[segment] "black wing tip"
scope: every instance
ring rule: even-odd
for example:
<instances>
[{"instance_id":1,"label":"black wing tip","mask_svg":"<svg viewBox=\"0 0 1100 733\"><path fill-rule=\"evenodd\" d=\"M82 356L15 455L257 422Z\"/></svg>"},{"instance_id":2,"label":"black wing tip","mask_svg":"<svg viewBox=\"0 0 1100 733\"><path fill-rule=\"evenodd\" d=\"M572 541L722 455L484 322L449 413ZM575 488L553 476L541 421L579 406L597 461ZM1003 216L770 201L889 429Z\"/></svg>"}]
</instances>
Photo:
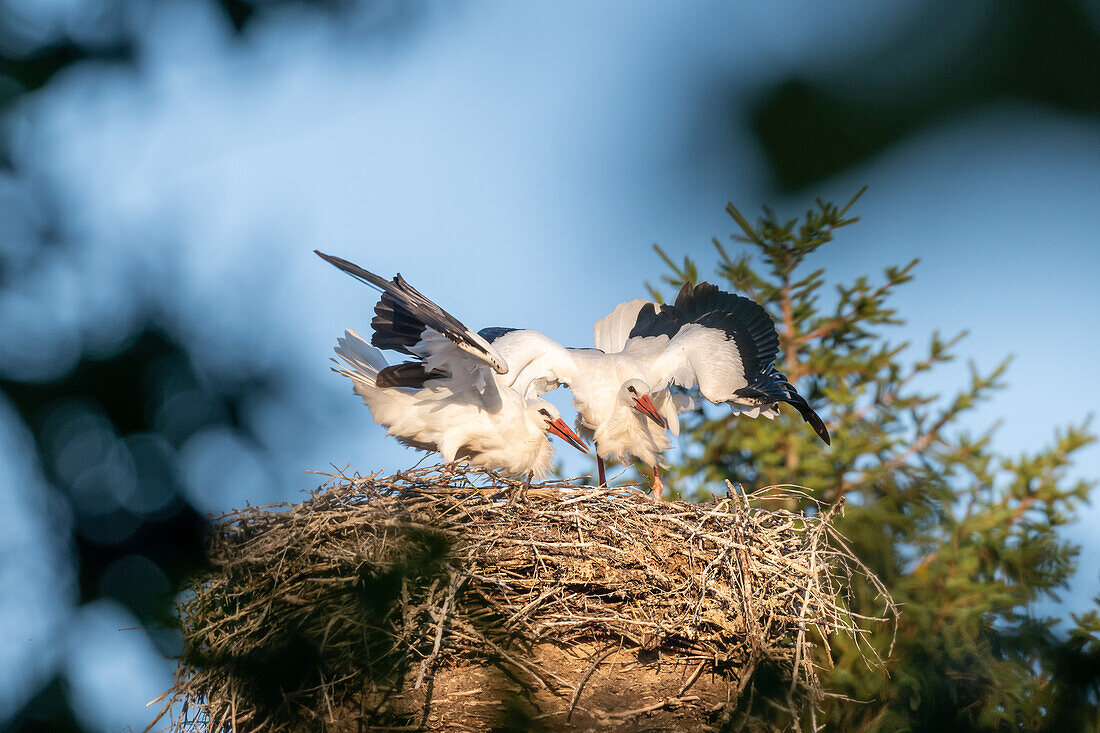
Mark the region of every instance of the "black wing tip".
<instances>
[{"instance_id":1,"label":"black wing tip","mask_svg":"<svg viewBox=\"0 0 1100 733\"><path fill-rule=\"evenodd\" d=\"M335 255L328 254L314 248L313 252L318 256L327 262L341 269L346 270L350 268L356 270L361 270L361 268L350 261Z\"/></svg>"},{"instance_id":2,"label":"black wing tip","mask_svg":"<svg viewBox=\"0 0 1100 733\"><path fill-rule=\"evenodd\" d=\"M828 429L824 422L817 413L807 406L804 412L800 411L803 417L819 437L827 446L831 446L831 438Z\"/></svg>"},{"instance_id":3,"label":"black wing tip","mask_svg":"<svg viewBox=\"0 0 1100 733\"><path fill-rule=\"evenodd\" d=\"M351 264L339 257L321 252L320 250L314 249L313 252L325 261L338 267L342 264Z\"/></svg>"},{"instance_id":4,"label":"black wing tip","mask_svg":"<svg viewBox=\"0 0 1100 733\"><path fill-rule=\"evenodd\" d=\"M788 403L796 409L805 422L809 424L814 431L825 444L831 446L831 437L827 427L822 419L812 408L803 396L797 391L784 374L776 370L773 363L768 371L761 374L764 379L760 382L738 390L734 393L741 396L759 399L772 399Z\"/></svg>"},{"instance_id":5,"label":"black wing tip","mask_svg":"<svg viewBox=\"0 0 1100 733\"><path fill-rule=\"evenodd\" d=\"M318 250L313 250L317 255L330 264L345 272L353 277L378 289L385 290L391 284L383 278L351 262L340 257L323 253Z\"/></svg>"},{"instance_id":6,"label":"black wing tip","mask_svg":"<svg viewBox=\"0 0 1100 733\"><path fill-rule=\"evenodd\" d=\"M697 284L690 280L686 280L683 284L676 297L674 303L678 303L682 299L690 297L694 293L696 289L708 284L704 282Z\"/></svg>"},{"instance_id":7,"label":"black wing tip","mask_svg":"<svg viewBox=\"0 0 1100 733\"><path fill-rule=\"evenodd\" d=\"M789 398L783 399L797 409L801 416L811 427L822 441L827 445L831 446L831 437L826 425L819 415L812 409L803 397L792 389L790 389Z\"/></svg>"}]
</instances>

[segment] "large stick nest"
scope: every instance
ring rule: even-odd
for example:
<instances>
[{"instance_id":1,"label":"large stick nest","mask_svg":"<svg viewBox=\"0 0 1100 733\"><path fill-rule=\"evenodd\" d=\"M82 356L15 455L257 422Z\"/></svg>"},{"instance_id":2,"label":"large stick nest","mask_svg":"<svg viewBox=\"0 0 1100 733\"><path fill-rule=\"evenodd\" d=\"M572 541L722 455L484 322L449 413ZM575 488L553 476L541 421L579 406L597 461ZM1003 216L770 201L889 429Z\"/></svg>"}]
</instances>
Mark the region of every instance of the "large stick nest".
<instances>
[{"instance_id":1,"label":"large stick nest","mask_svg":"<svg viewBox=\"0 0 1100 733\"><path fill-rule=\"evenodd\" d=\"M872 661L878 656L862 641L871 625L893 615L892 604L876 578L854 558L830 524L834 510L807 516L776 508L791 490L777 488L703 504L661 503L630 488L593 488L562 481L525 486L496 476L427 468L383 478L334 478L334 487L299 505L250 508L217 520L210 550L214 571L197 580L178 608L185 646L166 708L172 730L485 730L749 727L804 724L823 696L816 666L828 658L827 643L834 634L848 634ZM846 595L857 584L881 595L882 619L865 619L850 611Z\"/></svg>"}]
</instances>

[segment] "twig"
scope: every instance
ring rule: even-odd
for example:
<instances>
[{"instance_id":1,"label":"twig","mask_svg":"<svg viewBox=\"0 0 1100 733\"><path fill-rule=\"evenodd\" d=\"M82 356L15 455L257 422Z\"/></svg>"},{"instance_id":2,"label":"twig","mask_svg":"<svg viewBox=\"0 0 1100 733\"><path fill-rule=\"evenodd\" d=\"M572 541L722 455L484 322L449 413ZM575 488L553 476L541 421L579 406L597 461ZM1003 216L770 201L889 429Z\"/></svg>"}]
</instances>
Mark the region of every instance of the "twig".
<instances>
[{"instance_id":1,"label":"twig","mask_svg":"<svg viewBox=\"0 0 1100 733\"><path fill-rule=\"evenodd\" d=\"M457 576L452 578L448 588L447 596L440 610L436 629L434 645L431 654L421 662L414 689L419 691L426 671L435 661L438 657L442 643L444 627L450 608L460 587L466 580Z\"/></svg>"},{"instance_id":2,"label":"twig","mask_svg":"<svg viewBox=\"0 0 1100 733\"><path fill-rule=\"evenodd\" d=\"M691 688L701 675L706 666L706 662L704 661L699 663L687 680L677 693L676 698L682 698L687 691Z\"/></svg>"},{"instance_id":3,"label":"twig","mask_svg":"<svg viewBox=\"0 0 1100 733\"><path fill-rule=\"evenodd\" d=\"M610 644L609 646L593 655L594 659L592 663L577 684L571 698L568 713L566 717L566 722L570 721L575 710L581 693L585 685L589 679L606 657L617 651L617 647Z\"/></svg>"},{"instance_id":4,"label":"twig","mask_svg":"<svg viewBox=\"0 0 1100 733\"><path fill-rule=\"evenodd\" d=\"M689 702L695 702L701 699L699 696L689 696L685 697L667 698L659 702L645 707L625 711L609 713L607 714L609 718L622 719L633 717L665 708L677 706Z\"/></svg>"}]
</instances>

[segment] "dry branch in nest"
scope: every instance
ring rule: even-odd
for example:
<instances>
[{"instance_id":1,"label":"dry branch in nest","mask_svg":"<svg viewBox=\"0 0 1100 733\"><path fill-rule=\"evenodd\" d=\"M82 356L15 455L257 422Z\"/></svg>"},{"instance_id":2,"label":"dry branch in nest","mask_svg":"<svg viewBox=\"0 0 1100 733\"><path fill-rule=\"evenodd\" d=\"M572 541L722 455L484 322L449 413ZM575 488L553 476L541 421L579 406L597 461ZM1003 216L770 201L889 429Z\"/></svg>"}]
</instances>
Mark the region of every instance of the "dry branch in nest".
<instances>
[{"instance_id":1,"label":"dry branch in nest","mask_svg":"<svg viewBox=\"0 0 1100 733\"><path fill-rule=\"evenodd\" d=\"M526 486L495 475L427 468L383 478L333 477L334 487L299 505L247 509L218 519L211 547L212 573L196 581L178 609L186 646L166 706L171 730L256 731L612 729L623 726L663 729L804 724L823 694L816 671L832 635L848 634L875 664L876 654L863 640L871 627L895 613L888 594L830 527L834 510L809 516L759 506L769 499L790 497L778 488L704 504L660 503L630 488L593 488L562 481ZM879 594L884 612L875 620L850 612L846 594L857 583Z\"/></svg>"}]
</instances>

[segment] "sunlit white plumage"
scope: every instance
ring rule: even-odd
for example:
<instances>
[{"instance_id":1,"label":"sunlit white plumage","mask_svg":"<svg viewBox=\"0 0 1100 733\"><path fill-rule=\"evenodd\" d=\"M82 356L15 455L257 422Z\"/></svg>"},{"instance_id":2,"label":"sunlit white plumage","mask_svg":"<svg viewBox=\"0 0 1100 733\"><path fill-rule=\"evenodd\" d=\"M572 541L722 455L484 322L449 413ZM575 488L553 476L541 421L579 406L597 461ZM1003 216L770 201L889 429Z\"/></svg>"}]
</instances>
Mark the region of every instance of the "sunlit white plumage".
<instances>
[{"instance_id":1,"label":"sunlit white plumage","mask_svg":"<svg viewBox=\"0 0 1100 733\"><path fill-rule=\"evenodd\" d=\"M671 395L665 383L653 388L637 355L620 350L612 354L599 349L570 349L536 331L493 327L474 333L398 276L388 281L343 259L317 253L335 266L382 291L382 298L376 306L371 343L375 346L395 350L415 357L415 361L378 368L374 384L379 389L406 388L445 390L483 410L496 410L500 395L511 389L524 401L538 400L546 391L568 385L578 412L577 429L596 443L601 484L604 480L603 459L614 456L624 463L637 459L653 466L656 479L662 453L671 445L665 427L679 434L678 411L691 406L688 397ZM637 314L617 314L619 330L630 328Z\"/></svg>"},{"instance_id":2,"label":"sunlit white plumage","mask_svg":"<svg viewBox=\"0 0 1100 733\"><path fill-rule=\"evenodd\" d=\"M749 417L776 417L780 401L791 404L827 445L831 440L824 423L781 372L775 370L774 361L779 349L779 339L772 319L764 308L750 299L723 291L708 283L696 285L685 283L673 305L662 305L640 299L621 304L608 316L598 321L594 329L596 342L632 360L651 384L661 388L672 384L685 388L698 387L701 395L710 402L729 405L734 412Z\"/></svg>"},{"instance_id":3,"label":"sunlit white plumage","mask_svg":"<svg viewBox=\"0 0 1100 733\"><path fill-rule=\"evenodd\" d=\"M388 366L382 354L354 331L348 330L335 350L347 367L335 370L352 379L354 391L367 403L376 422L387 428L387 433L408 446L427 451L438 451L447 462L462 460L481 468L502 471L510 475L533 474L536 479L546 476L552 467L554 450L546 435L549 427L562 422L557 408L543 400L526 401L514 390L500 387L491 376L484 380L484 389L455 391L454 384L432 379L424 388L377 387L377 374ZM462 360L474 360L456 347L451 347L461 355L448 362L453 367ZM483 364L470 371L489 371Z\"/></svg>"},{"instance_id":4,"label":"sunlit white plumage","mask_svg":"<svg viewBox=\"0 0 1100 733\"><path fill-rule=\"evenodd\" d=\"M389 282L340 258L322 255L327 261L383 291L372 322L372 344L406 353L418 360L380 370L379 385L445 388L474 400L493 382L498 390L512 389L525 400L534 400L560 385L569 385L578 413L578 428L595 439L600 456L617 456L624 462L636 457L654 465L669 443L664 433L665 421L644 384L638 394L628 395L623 384L630 379L639 380L642 375L630 359L589 349L568 349L538 331L506 328L485 328L475 334L398 276ZM672 400L666 390L655 399L678 428ZM496 373L483 369L484 363L492 366ZM660 425L656 429L645 423Z\"/></svg>"},{"instance_id":5,"label":"sunlit white plumage","mask_svg":"<svg viewBox=\"0 0 1100 733\"><path fill-rule=\"evenodd\" d=\"M447 461L464 460L477 467L500 470L513 475L546 476L555 453L545 434L551 431L578 449L587 452L580 438L568 427L552 404L515 390L504 376L509 372L506 360L484 339L406 283L399 275L389 282L349 262L317 252L318 256L383 292L374 312L372 346L353 331L347 331L335 351L348 367L336 370L353 380L354 388L370 408L374 419L404 444L424 450L439 451ZM377 346L408 354L416 360L389 366Z\"/></svg>"},{"instance_id":6,"label":"sunlit white plumage","mask_svg":"<svg viewBox=\"0 0 1100 733\"><path fill-rule=\"evenodd\" d=\"M504 378L511 386L528 395L540 395L561 385L567 385L573 396L573 404L578 413L577 432L593 442L598 458L601 484L604 480L602 460L613 457L625 464L636 459L655 467L660 465L662 455L671 445L664 428L670 427L674 435L679 431L678 409L686 409L687 396L672 396L667 388L653 389L644 378L643 365L631 355L620 353L606 353L598 349L567 348L537 331L498 329L491 333L481 332L512 367Z\"/></svg>"}]
</instances>

